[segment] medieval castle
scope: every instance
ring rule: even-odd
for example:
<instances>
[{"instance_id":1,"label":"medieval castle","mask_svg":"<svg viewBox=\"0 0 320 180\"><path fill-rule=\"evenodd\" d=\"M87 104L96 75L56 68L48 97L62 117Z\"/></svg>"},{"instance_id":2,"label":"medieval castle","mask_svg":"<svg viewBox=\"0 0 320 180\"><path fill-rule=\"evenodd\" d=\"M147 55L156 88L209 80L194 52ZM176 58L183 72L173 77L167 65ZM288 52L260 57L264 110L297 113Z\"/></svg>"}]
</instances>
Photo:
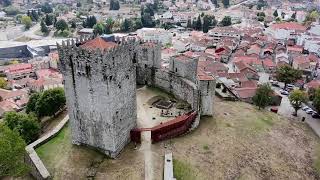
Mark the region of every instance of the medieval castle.
<instances>
[{"instance_id":1,"label":"medieval castle","mask_svg":"<svg viewBox=\"0 0 320 180\"><path fill-rule=\"evenodd\" d=\"M130 40L108 41L100 37L94 38L82 38L65 42L58 46L60 61L60 69L64 76L65 91L71 126L72 138L73 143L87 145L97 148L112 157L116 157L127 143L130 141L130 131L136 127L137 114L136 91L136 84L152 86L160 88L172 94L178 98L188 102L193 110L198 112L198 116L196 122L192 124L195 128L199 123L200 115L213 115L213 100L215 88L215 82L213 77L203 72L198 72L198 59L191 58L183 55L178 55L171 58L169 68L161 68L161 45L156 42L144 42L132 39Z\"/></svg>"}]
</instances>

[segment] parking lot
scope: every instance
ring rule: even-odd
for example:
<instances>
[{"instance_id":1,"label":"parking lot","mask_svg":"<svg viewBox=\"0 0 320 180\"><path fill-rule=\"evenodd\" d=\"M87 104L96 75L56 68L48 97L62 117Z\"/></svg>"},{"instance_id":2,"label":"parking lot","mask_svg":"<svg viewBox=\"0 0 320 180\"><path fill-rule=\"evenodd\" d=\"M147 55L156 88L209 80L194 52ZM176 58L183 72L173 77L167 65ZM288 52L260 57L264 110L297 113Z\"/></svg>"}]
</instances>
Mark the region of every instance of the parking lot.
<instances>
[{"instance_id":1,"label":"parking lot","mask_svg":"<svg viewBox=\"0 0 320 180\"><path fill-rule=\"evenodd\" d=\"M283 88L283 84L280 84L280 87L276 87L272 86L272 89L280 95L282 96L282 100L280 105L278 109L278 114L292 119L299 120L301 121L304 116L305 118L305 122L314 130L316 134L320 137L320 119L318 119L312 118L311 114L308 114L304 111L302 109L298 110L298 114L297 117L293 116L292 114L294 113L294 109L291 105L287 95L282 95L280 92L282 86ZM304 103L302 107L306 106L304 105Z\"/></svg>"}]
</instances>

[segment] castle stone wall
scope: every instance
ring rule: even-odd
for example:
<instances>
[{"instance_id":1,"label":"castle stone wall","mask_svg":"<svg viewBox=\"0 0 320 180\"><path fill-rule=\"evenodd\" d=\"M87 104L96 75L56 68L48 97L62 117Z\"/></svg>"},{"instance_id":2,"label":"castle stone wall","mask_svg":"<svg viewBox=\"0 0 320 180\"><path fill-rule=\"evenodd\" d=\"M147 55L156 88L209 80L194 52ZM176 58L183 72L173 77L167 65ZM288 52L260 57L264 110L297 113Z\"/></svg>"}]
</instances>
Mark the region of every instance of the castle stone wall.
<instances>
[{"instance_id":1,"label":"castle stone wall","mask_svg":"<svg viewBox=\"0 0 320 180\"><path fill-rule=\"evenodd\" d=\"M129 140L130 134L130 130L136 126L136 69L131 57L130 48L125 45L119 45L119 47L113 49L107 53L91 52L74 46L72 50L67 48L60 48L61 69L65 80L65 88L67 99L67 103L71 114L70 118L72 134L72 139L74 144L83 144L95 147L99 149L111 157L115 157L126 144Z\"/></svg>"},{"instance_id":2,"label":"castle stone wall","mask_svg":"<svg viewBox=\"0 0 320 180\"><path fill-rule=\"evenodd\" d=\"M212 116L213 114L213 101L215 94L215 81L213 80L206 80L204 81L200 81L200 85L199 87L201 100L200 98L200 109L201 115L205 115Z\"/></svg>"}]
</instances>

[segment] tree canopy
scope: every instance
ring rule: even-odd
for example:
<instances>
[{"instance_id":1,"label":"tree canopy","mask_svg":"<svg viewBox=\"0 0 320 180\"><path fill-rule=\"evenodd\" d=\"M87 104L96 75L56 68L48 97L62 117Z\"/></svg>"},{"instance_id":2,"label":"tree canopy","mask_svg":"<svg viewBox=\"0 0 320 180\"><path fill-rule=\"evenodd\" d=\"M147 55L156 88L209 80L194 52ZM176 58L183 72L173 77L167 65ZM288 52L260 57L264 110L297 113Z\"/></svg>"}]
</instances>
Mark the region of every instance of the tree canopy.
<instances>
[{"instance_id":1,"label":"tree canopy","mask_svg":"<svg viewBox=\"0 0 320 180\"><path fill-rule=\"evenodd\" d=\"M230 6L230 1L228 0L222 0L222 2L225 8L226 8Z\"/></svg>"},{"instance_id":2,"label":"tree canopy","mask_svg":"<svg viewBox=\"0 0 320 180\"><path fill-rule=\"evenodd\" d=\"M203 20L203 32L206 33L207 33L210 28L211 27L216 26L217 22L214 16L208 15L204 15Z\"/></svg>"},{"instance_id":3,"label":"tree canopy","mask_svg":"<svg viewBox=\"0 0 320 180\"><path fill-rule=\"evenodd\" d=\"M229 16L224 16L224 17L221 22L220 22L222 26L230 26L232 24L231 19L231 17Z\"/></svg>"},{"instance_id":4,"label":"tree canopy","mask_svg":"<svg viewBox=\"0 0 320 180\"><path fill-rule=\"evenodd\" d=\"M30 17L28 16L22 16L21 20L22 24L24 24L26 30L30 29L31 25L32 25L32 21Z\"/></svg>"},{"instance_id":5,"label":"tree canopy","mask_svg":"<svg viewBox=\"0 0 320 180\"><path fill-rule=\"evenodd\" d=\"M125 19L121 25L120 30L123 32L127 32L131 30L132 28L132 23L130 19Z\"/></svg>"},{"instance_id":6,"label":"tree canopy","mask_svg":"<svg viewBox=\"0 0 320 180\"><path fill-rule=\"evenodd\" d=\"M5 88L7 87L7 81L2 77L0 77L0 88L4 89Z\"/></svg>"},{"instance_id":7,"label":"tree canopy","mask_svg":"<svg viewBox=\"0 0 320 180\"><path fill-rule=\"evenodd\" d=\"M68 29L68 25L64 19L61 19L57 21L55 25L55 26L58 31L61 30L59 31L63 31L67 29Z\"/></svg>"},{"instance_id":8,"label":"tree canopy","mask_svg":"<svg viewBox=\"0 0 320 180\"><path fill-rule=\"evenodd\" d=\"M297 116L297 114L298 110L302 107L302 103L307 101L307 96L305 92L300 90L294 90L290 93L289 98L290 103L295 110L295 114L293 115Z\"/></svg>"},{"instance_id":9,"label":"tree canopy","mask_svg":"<svg viewBox=\"0 0 320 180\"><path fill-rule=\"evenodd\" d=\"M4 121L5 125L9 127L12 130L18 132L20 136L24 139L27 144L28 144L37 139L38 135L40 131L40 125L37 120L36 116L34 114L30 114L13 112L6 112L4 116Z\"/></svg>"},{"instance_id":10,"label":"tree canopy","mask_svg":"<svg viewBox=\"0 0 320 180\"><path fill-rule=\"evenodd\" d=\"M52 116L57 112L65 105L66 101L64 90L61 88L53 88L55 89L50 89L43 92L38 100L36 104L36 113L39 117L48 116Z\"/></svg>"},{"instance_id":11,"label":"tree canopy","mask_svg":"<svg viewBox=\"0 0 320 180\"><path fill-rule=\"evenodd\" d=\"M320 88L319 88L315 90L314 95L313 101L313 105L319 113L320 111Z\"/></svg>"},{"instance_id":12,"label":"tree canopy","mask_svg":"<svg viewBox=\"0 0 320 180\"><path fill-rule=\"evenodd\" d=\"M302 72L299 70L293 69L292 67L285 65L280 67L279 67L276 72L276 79L281 82L285 83L285 88L287 84L297 82L295 81L302 77Z\"/></svg>"},{"instance_id":13,"label":"tree canopy","mask_svg":"<svg viewBox=\"0 0 320 180\"><path fill-rule=\"evenodd\" d=\"M260 108L258 109L264 108L270 104L271 102L271 98L273 90L271 88L268 84L264 84L258 88L255 95L252 99L254 104Z\"/></svg>"},{"instance_id":14,"label":"tree canopy","mask_svg":"<svg viewBox=\"0 0 320 180\"><path fill-rule=\"evenodd\" d=\"M45 3L41 6L41 11L45 13L52 13L53 11L53 7L52 9L51 5L47 2Z\"/></svg>"},{"instance_id":15,"label":"tree canopy","mask_svg":"<svg viewBox=\"0 0 320 180\"><path fill-rule=\"evenodd\" d=\"M109 10L119 10L120 8L120 4L118 0L111 0L110 2L110 6Z\"/></svg>"},{"instance_id":16,"label":"tree canopy","mask_svg":"<svg viewBox=\"0 0 320 180\"><path fill-rule=\"evenodd\" d=\"M94 16L87 16L86 20L83 22L83 27L89 28L93 28L93 27L97 22L96 17Z\"/></svg>"},{"instance_id":17,"label":"tree canopy","mask_svg":"<svg viewBox=\"0 0 320 180\"><path fill-rule=\"evenodd\" d=\"M102 23L98 23L94 25L93 28L94 30L93 31L95 35L102 35L105 31L105 25Z\"/></svg>"},{"instance_id":18,"label":"tree canopy","mask_svg":"<svg viewBox=\"0 0 320 180\"><path fill-rule=\"evenodd\" d=\"M273 14L274 17L278 17L278 13L276 9Z\"/></svg>"},{"instance_id":19,"label":"tree canopy","mask_svg":"<svg viewBox=\"0 0 320 180\"><path fill-rule=\"evenodd\" d=\"M10 0L2 0L1 2L0 0L0 4L1 4L5 7L12 5L12 1Z\"/></svg>"},{"instance_id":20,"label":"tree canopy","mask_svg":"<svg viewBox=\"0 0 320 180\"><path fill-rule=\"evenodd\" d=\"M40 24L41 28L41 32L45 34L45 35L49 33L49 29L48 28L42 19Z\"/></svg>"},{"instance_id":21,"label":"tree canopy","mask_svg":"<svg viewBox=\"0 0 320 180\"><path fill-rule=\"evenodd\" d=\"M22 138L21 138L17 132L11 130L6 126L2 124L0 124L0 177L5 176L21 176L27 173L29 169L25 163L24 164L25 147L26 145Z\"/></svg>"}]
</instances>

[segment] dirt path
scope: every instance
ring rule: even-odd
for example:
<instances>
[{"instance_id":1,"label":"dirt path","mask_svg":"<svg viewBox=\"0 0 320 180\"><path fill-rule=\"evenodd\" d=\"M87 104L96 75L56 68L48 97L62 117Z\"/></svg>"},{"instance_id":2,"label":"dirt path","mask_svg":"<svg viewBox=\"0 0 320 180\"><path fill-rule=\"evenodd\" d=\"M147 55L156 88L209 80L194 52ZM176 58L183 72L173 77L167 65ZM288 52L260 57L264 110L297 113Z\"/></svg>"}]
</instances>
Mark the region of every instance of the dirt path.
<instances>
[{"instance_id":1,"label":"dirt path","mask_svg":"<svg viewBox=\"0 0 320 180\"><path fill-rule=\"evenodd\" d=\"M144 157L145 175L145 180L153 180L154 178L154 177L153 158L153 153L151 149L152 144L151 143L151 132L149 131L144 131L146 132L142 132L141 137L142 135L142 142L139 151L141 151L143 153Z\"/></svg>"}]
</instances>

